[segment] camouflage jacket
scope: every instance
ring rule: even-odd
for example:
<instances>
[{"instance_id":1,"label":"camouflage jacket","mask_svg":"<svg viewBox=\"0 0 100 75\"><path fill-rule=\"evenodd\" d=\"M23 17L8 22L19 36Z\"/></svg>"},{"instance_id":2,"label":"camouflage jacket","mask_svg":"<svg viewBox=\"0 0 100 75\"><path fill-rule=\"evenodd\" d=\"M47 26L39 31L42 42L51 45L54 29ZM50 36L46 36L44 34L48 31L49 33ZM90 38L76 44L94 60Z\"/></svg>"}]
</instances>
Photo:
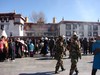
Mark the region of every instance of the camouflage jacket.
<instances>
[{"instance_id":1,"label":"camouflage jacket","mask_svg":"<svg viewBox=\"0 0 100 75\"><path fill-rule=\"evenodd\" d=\"M79 44L75 42L73 42L72 44L71 42L70 49L70 55L72 59L76 59L80 58L81 60L81 54Z\"/></svg>"},{"instance_id":2,"label":"camouflage jacket","mask_svg":"<svg viewBox=\"0 0 100 75\"><path fill-rule=\"evenodd\" d=\"M57 42L55 46L55 59L61 59L63 56L64 49L64 45L63 44L61 45L62 42Z\"/></svg>"}]
</instances>

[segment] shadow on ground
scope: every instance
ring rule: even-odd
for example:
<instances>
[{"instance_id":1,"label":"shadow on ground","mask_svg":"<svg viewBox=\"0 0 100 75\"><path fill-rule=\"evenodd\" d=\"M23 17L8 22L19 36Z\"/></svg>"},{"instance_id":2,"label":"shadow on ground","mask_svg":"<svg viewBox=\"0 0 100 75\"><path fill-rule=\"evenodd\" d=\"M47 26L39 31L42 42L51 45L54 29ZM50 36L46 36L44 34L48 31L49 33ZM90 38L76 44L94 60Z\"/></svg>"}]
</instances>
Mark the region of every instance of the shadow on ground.
<instances>
[{"instance_id":1,"label":"shadow on ground","mask_svg":"<svg viewBox=\"0 0 100 75\"><path fill-rule=\"evenodd\" d=\"M55 60L53 58L47 57L42 57L37 59L35 60Z\"/></svg>"},{"instance_id":2,"label":"shadow on ground","mask_svg":"<svg viewBox=\"0 0 100 75\"><path fill-rule=\"evenodd\" d=\"M41 57L36 59L37 60L57 60L51 57ZM70 58L63 57L63 59L68 59Z\"/></svg>"},{"instance_id":3,"label":"shadow on ground","mask_svg":"<svg viewBox=\"0 0 100 75\"><path fill-rule=\"evenodd\" d=\"M50 71L52 72L44 72L32 73L22 73L18 75L53 75L54 73L54 71Z\"/></svg>"}]
</instances>

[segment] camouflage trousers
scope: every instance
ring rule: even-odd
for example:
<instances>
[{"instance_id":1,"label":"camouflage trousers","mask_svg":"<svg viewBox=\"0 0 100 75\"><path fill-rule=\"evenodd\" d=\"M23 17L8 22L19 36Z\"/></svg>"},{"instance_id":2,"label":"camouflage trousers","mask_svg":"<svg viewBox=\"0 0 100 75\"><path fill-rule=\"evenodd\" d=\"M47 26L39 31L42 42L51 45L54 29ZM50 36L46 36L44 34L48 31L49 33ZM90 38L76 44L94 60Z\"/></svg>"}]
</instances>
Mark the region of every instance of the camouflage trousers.
<instances>
[{"instance_id":1,"label":"camouflage trousers","mask_svg":"<svg viewBox=\"0 0 100 75\"><path fill-rule=\"evenodd\" d=\"M76 74L77 72L78 74L77 65L78 60L76 59L71 59L71 63L70 74L68 75L72 75L75 70Z\"/></svg>"},{"instance_id":2,"label":"camouflage trousers","mask_svg":"<svg viewBox=\"0 0 100 75\"><path fill-rule=\"evenodd\" d=\"M56 64L55 71L58 71L61 66L62 71L63 70L64 70L63 64L63 60L62 59L58 59Z\"/></svg>"}]
</instances>

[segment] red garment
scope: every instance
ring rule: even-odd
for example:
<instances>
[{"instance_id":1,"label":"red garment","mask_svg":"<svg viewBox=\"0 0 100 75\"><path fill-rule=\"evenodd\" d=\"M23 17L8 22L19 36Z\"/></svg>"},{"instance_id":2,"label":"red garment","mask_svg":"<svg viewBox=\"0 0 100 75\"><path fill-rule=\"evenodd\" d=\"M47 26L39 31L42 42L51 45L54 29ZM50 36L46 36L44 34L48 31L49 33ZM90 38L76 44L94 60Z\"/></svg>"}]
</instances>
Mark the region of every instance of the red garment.
<instances>
[{"instance_id":1,"label":"red garment","mask_svg":"<svg viewBox=\"0 0 100 75\"><path fill-rule=\"evenodd\" d=\"M2 40L0 42L0 52L3 52L4 46L4 44Z\"/></svg>"},{"instance_id":2,"label":"red garment","mask_svg":"<svg viewBox=\"0 0 100 75\"><path fill-rule=\"evenodd\" d=\"M0 49L3 49L4 48L4 44L3 41L0 41Z\"/></svg>"}]
</instances>

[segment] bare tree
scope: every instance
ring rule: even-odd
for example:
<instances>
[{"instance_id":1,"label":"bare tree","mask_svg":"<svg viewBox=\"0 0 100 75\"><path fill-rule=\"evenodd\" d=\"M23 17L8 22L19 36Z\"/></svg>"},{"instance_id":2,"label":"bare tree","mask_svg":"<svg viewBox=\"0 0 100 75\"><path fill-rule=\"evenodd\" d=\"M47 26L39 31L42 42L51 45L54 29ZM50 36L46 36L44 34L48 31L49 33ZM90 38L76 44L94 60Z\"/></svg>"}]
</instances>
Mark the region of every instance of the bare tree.
<instances>
[{"instance_id":1,"label":"bare tree","mask_svg":"<svg viewBox=\"0 0 100 75\"><path fill-rule=\"evenodd\" d=\"M36 12L33 11L30 16L30 19L31 21L36 23L37 21L38 16Z\"/></svg>"},{"instance_id":2,"label":"bare tree","mask_svg":"<svg viewBox=\"0 0 100 75\"><path fill-rule=\"evenodd\" d=\"M41 22L39 23L45 23L46 21L45 14L43 12L35 13L37 12L32 12L31 17L30 15L30 20L35 23Z\"/></svg>"}]
</instances>

